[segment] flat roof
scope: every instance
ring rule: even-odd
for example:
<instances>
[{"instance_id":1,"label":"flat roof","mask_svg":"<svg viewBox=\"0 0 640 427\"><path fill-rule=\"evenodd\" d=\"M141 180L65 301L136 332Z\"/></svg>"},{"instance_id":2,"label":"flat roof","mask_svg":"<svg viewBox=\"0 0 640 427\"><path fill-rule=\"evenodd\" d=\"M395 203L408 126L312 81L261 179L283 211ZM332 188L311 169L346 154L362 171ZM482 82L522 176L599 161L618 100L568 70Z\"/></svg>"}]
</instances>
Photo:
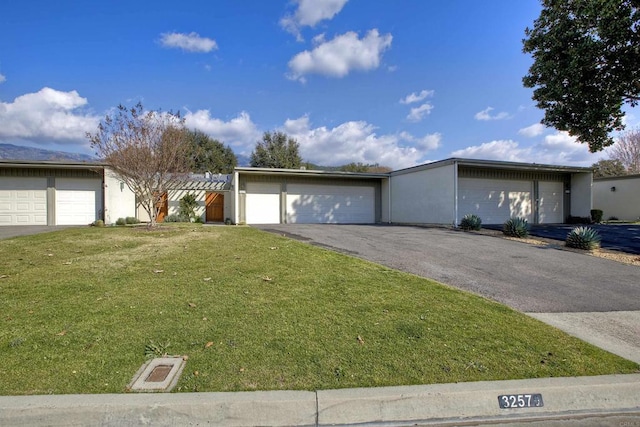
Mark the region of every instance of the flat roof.
<instances>
[{"instance_id":1,"label":"flat roof","mask_svg":"<svg viewBox=\"0 0 640 427\"><path fill-rule=\"evenodd\" d=\"M242 174L276 175L297 176L303 176L307 177L311 176L326 177L360 179L379 179L386 178L390 175L387 173L365 173L351 172L335 171L317 170L295 169L260 168L248 167L236 167L234 170Z\"/></svg>"},{"instance_id":2,"label":"flat roof","mask_svg":"<svg viewBox=\"0 0 640 427\"><path fill-rule=\"evenodd\" d=\"M108 165L98 162L84 162L62 161L39 161L17 160L0 159L0 167L25 168L65 169L102 169Z\"/></svg>"},{"instance_id":3,"label":"flat roof","mask_svg":"<svg viewBox=\"0 0 640 427\"><path fill-rule=\"evenodd\" d=\"M591 172L594 170L589 167L583 167L565 166L542 164L514 162L476 159L458 158L451 158L424 164L398 170L391 172L390 175L398 175L456 164L463 166L468 166L495 169L519 170L534 171L557 172L573 173L586 172Z\"/></svg>"}]
</instances>

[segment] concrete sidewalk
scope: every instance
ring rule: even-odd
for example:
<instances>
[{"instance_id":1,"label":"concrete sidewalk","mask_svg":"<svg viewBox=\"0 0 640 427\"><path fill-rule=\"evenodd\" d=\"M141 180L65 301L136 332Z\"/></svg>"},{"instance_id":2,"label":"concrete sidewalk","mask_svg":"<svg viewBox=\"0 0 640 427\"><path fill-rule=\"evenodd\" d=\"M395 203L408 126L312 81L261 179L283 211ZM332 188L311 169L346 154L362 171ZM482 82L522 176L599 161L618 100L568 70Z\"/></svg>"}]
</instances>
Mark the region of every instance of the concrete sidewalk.
<instances>
[{"instance_id":1,"label":"concrete sidewalk","mask_svg":"<svg viewBox=\"0 0 640 427\"><path fill-rule=\"evenodd\" d=\"M0 397L0 426L133 426L142 425L165 426L188 425L237 426L326 426L366 425L389 426L414 425L522 425L534 422L538 425L607 426L640 426L640 374L462 383L364 389L325 390L316 392L284 391L216 393L134 394L26 396ZM499 395L525 395L541 394L543 406L501 409Z\"/></svg>"}]
</instances>

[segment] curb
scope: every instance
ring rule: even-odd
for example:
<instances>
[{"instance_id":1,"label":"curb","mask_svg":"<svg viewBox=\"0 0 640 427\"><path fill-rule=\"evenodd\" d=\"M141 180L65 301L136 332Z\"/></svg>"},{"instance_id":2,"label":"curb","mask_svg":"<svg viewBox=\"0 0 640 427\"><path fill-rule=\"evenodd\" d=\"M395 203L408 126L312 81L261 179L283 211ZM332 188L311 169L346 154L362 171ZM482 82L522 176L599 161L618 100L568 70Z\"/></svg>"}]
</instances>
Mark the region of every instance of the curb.
<instances>
[{"instance_id":1,"label":"curb","mask_svg":"<svg viewBox=\"0 0 640 427\"><path fill-rule=\"evenodd\" d=\"M185 393L19 396L0 396L0 425L23 426L86 426L95 425L118 426L141 425L168 426L172 425L275 426L416 425L471 425L581 419L584 426L587 419L597 419L596 425L603 425L603 419L613 417L618 425L640 426L640 374L586 377L554 378L356 389L323 390L315 392L301 391L269 391L226 393ZM500 409L498 396L541 394L544 406Z\"/></svg>"}]
</instances>

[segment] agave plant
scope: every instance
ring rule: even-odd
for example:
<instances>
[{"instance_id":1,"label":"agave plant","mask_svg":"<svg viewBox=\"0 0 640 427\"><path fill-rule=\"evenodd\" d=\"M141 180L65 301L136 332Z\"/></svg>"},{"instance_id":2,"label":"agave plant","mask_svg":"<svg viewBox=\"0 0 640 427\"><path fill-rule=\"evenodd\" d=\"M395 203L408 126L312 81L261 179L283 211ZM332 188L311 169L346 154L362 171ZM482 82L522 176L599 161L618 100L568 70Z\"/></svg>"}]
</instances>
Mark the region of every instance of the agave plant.
<instances>
[{"instance_id":1,"label":"agave plant","mask_svg":"<svg viewBox=\"0 0 640 427\"><path fill-rule=\"evenodd\" d=\"M587 250L592 250L600 247L601 238L598 232L592 228L583 226L576 227L569 232L566 239L565 244L569 247Z\"/></svg>"},{"instance_id":2,"label":"agave plant","mask_svg":"<svg viewBox=\"0 0 640 427\"><path fill-rule=\"evenodd\" d=\"M474 214L466 214L462 219L460 223L460 227L464 230L480 230L482 221L481 222L481 218Z\"/></svg>"},{"instance_id":3,"label":"agave plant","mask_svg":"<svg viewBox=\"0 0 640 427\"><path fill-rule=\"evenodd\" d=\"M508 236L522 238L527 237L529 233L529 224L525 218L518 217L514 217L506 221L503 225L503 233Z\"/></svg>"}]
</instances>

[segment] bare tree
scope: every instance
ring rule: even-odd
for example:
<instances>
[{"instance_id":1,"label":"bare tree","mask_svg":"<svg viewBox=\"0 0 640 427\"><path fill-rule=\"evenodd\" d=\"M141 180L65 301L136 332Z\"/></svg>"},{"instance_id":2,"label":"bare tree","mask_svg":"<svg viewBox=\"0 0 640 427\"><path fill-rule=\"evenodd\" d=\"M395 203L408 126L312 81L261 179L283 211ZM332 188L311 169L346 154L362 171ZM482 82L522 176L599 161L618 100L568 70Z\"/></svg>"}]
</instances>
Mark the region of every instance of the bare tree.
<instances>
[{"instance_id":1,"label":"bare tree","mask_svg":"<svg viewBox=\"0 0 640 427\"><path fill-rule=\"evenodd\" d=\"M629 174L640 174L640 127L623 132L612 147L610 153L610 159L619 160L624 166Z\"/></svg>"},{"instance_id":2,"label":"bare tree","mask_svg":"<svg viewBox=\"0 0 640 427\"><path fill-rule=\"evenodd\" d=\"M156 226L163 196L166 192L184 179L189 169L190 160L188 155L190 146L184 132L184 121L178 113L155 111L145 111L142 104L138 103L130 109L119 104L115 112L108 114L99 124L97 133L87 135L96 153L135 194L140 204L150 216L150 227Z\"/></svg>"}]
</instances>

